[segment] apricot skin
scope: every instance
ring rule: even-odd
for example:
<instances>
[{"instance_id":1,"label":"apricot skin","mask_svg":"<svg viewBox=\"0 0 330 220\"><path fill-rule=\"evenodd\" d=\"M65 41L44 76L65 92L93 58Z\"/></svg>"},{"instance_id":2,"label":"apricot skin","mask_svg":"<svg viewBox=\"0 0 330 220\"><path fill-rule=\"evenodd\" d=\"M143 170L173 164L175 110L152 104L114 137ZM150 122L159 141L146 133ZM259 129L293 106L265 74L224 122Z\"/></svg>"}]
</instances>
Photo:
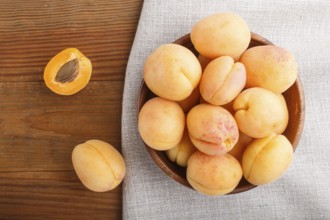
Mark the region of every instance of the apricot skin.
<instances>
[{"instance_id":1,"label":"apricot skin","mask_svg":"<svg viewBox=\"0 0 330 220\"><path fill-rule=\"evenodd\" d=\"M125 161L119 152L111 145L103 141L97 140L89 140L82 144L77 145L74 149L72 153L72 160L73 166L79 178L83 184L89 189L96 192L103 192L111 190L118 186L122 181L125 175L126 171Z\"/></svg>"},{"instance_id":2,"label":"apricot skin","mask_svg":"<svg viewBox=\"0 0 330 220\"><path fill-rule=\"evenodd\" d=\"M281 177L288 168L291 163L293 155L293 149L291 144L285 136L274 133L264 138L253 140L248 146L244 152L242 159L242 165L244 176L251 184L257 185L261 185L269 183L274 181Z\"/></svg>"},{"instance_id":3,"label":"apricot skin","mask_svg":"<svg viewBox=\"0 0 330 220\"><path fill-rule=\"evenodd\" d=\"M144 64L144 80L150 90L158 96L173 101L180 101L188 97L197 86L200 80L202 72L200 64L197 58L189 49L177 44L164 44L159 47L149 55Z\"/></svg>"},{"instance_id":4,"label":"apricot skin","mask_svg":"<svg viewBox=\"0 0 330 220\"><path fill-rule=\"evenodd\" d=\"M217 13L206 17L201 20L194 25L191 32L191 40L194 46L199 53L206 57L210 59L214 59L221 56L231 56L236 62L240 56L247 48L249 44L251 38L251 34L249 28L244 20L240 16L233 13Z\"/></svg>"},{"instance_id":5,"label":"apricot skin","mask_svg":"<svg viewBox=\"0 0 330 220\"><path fill-rule=\"evenodd\" d=\"M229 193L235 189L242 177L242 169L238 161L232 156L228 154L217 156L211 156L198 151L196 151L190 158L188 162L187 171L187 179L193 188L199 192L210 196L223 195Z\"/></svg>"},{"instance_id":6,"label":"apricot skin","mask_svg":"<svg viewBox=\"0 0 330 220\"><path fill-rule=\"evenodd\" d=\"M235 63L231 57L227 56L223 56L213 60L208 64L203 73L200 84L200 91L202 96L205 101L214 105L224 105L232 101L243 89L245 85L246 81L246 75L244 65L238 62Z\"/></svg>"},{"instance_id":7,"label":"apricot skin","mask_svg":"<svg viewBox=\"0 0 330 220\"><path fill-rule=\"evenodd\" d=\"M256 87L260 87L265 88L276 93L282 93L288 89L295 81L297 77L298 71L296 62L294 57L292 53L285 49L272 45L267 45L265 46L261 46L253 47L245 51L240 58L240 62L244 64L247 74L247 81L246 86L247 88Z\"/></svg>"},{"instance_id":8,"label":"apricot skin","mask_svg":"<svg viewBox=\"0 0 330 220\"><path fill-rule=\"evenodd\" d=\"M281 96L263 88L254 87L256 88L245 89L234 101L233 106L235 113L235 118L238 125L240 131L251 137L256 138L262 138L267 136L274 132L279 132L285 129L287 125L288 121L288 112L287 107Z\"/></svg>"},{"instance_id":9,"label":"apricot skin","mask_svg":"<svg viewBox=\"0 0 330 220\"><path fill-rule=\"evenodd\" d=\"M138 128L140 135L145 143L150 147L157 150L167 150L172 148L176 146L180 141L182 137L184 132L185 122L185 116L183 111L179 105L175 102L171 101L158 97L151 99L144 104L139 114L138 123Z\"/></svg>"},{"instance_id":10,"label":"apricot skin","mask_svg":"<svg viewBox=\"0 0 330 220\"><path fill-rule=\"evenodd\" d=\"M233 117L228 111L221 107L208 104L199 104L190 111L187 116L187 126L190 138L195 147L201 151L207 154L212 155L222 155L228 152L236 143L238 139L239 134L238 130L237 125Z\"/></svg>"}]
</instances>

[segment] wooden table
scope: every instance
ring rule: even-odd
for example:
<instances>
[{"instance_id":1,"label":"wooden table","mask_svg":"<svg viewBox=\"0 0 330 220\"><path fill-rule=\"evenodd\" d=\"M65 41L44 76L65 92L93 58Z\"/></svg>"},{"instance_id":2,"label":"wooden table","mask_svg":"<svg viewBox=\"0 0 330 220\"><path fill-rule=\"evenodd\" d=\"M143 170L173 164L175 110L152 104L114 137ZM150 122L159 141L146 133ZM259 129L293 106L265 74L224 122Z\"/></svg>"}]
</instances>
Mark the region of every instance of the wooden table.
<instances>
[{"instance_id":1,"label":"wooden table","mask_svg":"<svg viewBox=\"0 0 330 220\"><path fill-rule=\"evenodd\" d=\"M98 139L106 141L121 149L121 106L126 64L134 37L142 5L142 0L99 0L49 1L1 0L0 5L0 219L120 219L122 215L122 191L121 186L108 193L95 193L88 190L80 183L73 169L71 161L71 153L74 146L90 139ZM46 64L56 54L67 47L76 47L91 59L93 67L92 79L84 90L72 96L60 96L50 91L43 82L43 71Z\"/></svg>"}]
</instances>

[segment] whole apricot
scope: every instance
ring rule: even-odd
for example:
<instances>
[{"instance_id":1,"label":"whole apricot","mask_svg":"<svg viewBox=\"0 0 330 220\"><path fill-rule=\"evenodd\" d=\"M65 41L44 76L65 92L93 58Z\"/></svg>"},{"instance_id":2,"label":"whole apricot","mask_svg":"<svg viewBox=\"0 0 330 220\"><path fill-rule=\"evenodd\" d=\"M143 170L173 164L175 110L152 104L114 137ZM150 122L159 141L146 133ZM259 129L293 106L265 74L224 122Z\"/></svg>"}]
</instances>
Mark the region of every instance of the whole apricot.
<instances>
[{"instance_id":1,"label":"whole apricot","mask_svg":"<svg viewBox=\"0 0 330 220\"><path fill-rule=\"evenodd\" d=\"M187 116L187 126L190 138L195 147L206 154L213 155L221 155L226 153L233 148L236 143L238 139L239 133L237 125L234 118L228 111L221 107L208 104L199 104L190 110Z\"/></svg>"},{"instance_id":2,"label":"whole apricot","mask_svg":"<svg viewBox=\"0 0 330 220\"><path fill-rule=\"evenodd\" d=\"M291 163L293 155L293 149L291 144L285 136L274 133L264 138L258 139L251 142L245 150L242 159L242 165L244 176L246 180L255 185L261 185L269 183L274 181L281 177L288 168Z\"/></svg>"},{"instance_id":3,"label":"whole apricot","mask_svg":"<svg viewBox=\"0 0 330 220\"><path fill-rule=\"evenodd\" d=\"M245 85L246 81L246 75L244 65L238 62L235 63L233 59L229 56L223 56L213 60L208 64L203 73L200 84L200 91L202 96L205 101L214 105L223 105L228 103L234 99L243 89Z\"/></svg>"},{"instance_id":4,"label":"whole apricot","mask_svg":"<svg viewBox=\"0 0 330 220\"><path fill-rule=\"evenodd\" d=\"M179 105L175 102L164 99L159 97L155 97L146 102L143 106L139 114L138 123L138 129L141 136L144 142L150 147L157 150L167 150L172 148L176 146L180 141L183 135L185 126L185 116L183 111Z\"/></svg>"},{"instance_id":5,"label":"whole apricot","mask_svg":"<svg viewBox=\"0 0 330 220\"><path fill-rule=\"evenodd\" d=\"M292 53L285 49L272 45L266 45L264 46L259 46L253 47L245 51L240 58L240 60L244 65L246 69L247 77L247 82L246 84L247 88L256 87L260 87L265 88L272 91L276 93L282 93L288 89L295 81L297 77L298 71L296 62L294 57Z\"/></svg>"},{"instance_id":6,"label":"whole apricot","mask_svg":"<svg viewBox=\"0 0 330 220\"><path fill-rule=\"evenodd\" d=\"M221 56L231 56L234 60L238 60L240 56L247 48L249 44L251 38L251 34L248 26L244 20L239 15L232 13L217 13L208 16L202 19L193 26L191 33L191 40L194 46L199 53L206 57L210 59L214 59Z\"/></svg>"},{"instance_id":7,"label":"whole apricot","mask_svg":"<svg viewBox=\"0 0 330 220\"><path fill-rule=\"evenodd\" d=\"M282 130L287 125L288 121L288 112L286 104L283 101L280 96L266 89L256 87L254 88L246 89L234 100L233 107L235 111L235 118L239 128L242 132L251 137L256 138L260 138L265 137L269 135L274 132L278 132Z\"/></svg>"},{"instance_id":8,"label":"whole apricot","mask_svg":"<svg viewBox=\"0 0 330 220\"><path fill-rule=\"evenodd\" d=\"M232 156L228 154L215 156L211 156L198 151L196 151L190 158L188 162L187 171L187 179L193 188L199 192L204 194L213 196L218 195L223 195L229 193L235 189L242 177L242 169L238 161Z\"/></svg>"},{"instance_id":9,"label":"whole apricot","mask_svg":"<svg viewBox=\"0 0 330 220\"><path fill-rule=\"evenodd\" d=\"M74 149L72 153L72 160L73 166L77 175L83 184L85 186L89 189L96 192L103 192L111 190L118 186L122 181L125 175L126 171L125 161L119 152L111 145L103 141L97 140L89 140L82 144L77 145Z\"/></svg>"},{"instance_id":10,"label":"whole apricot","mask_svg":"<svg viewBox=\"0 0 330 220\"><path fill-rule=\"evenodd\" d=\"M157 48L146 60L144 64L144 80L150 90L160 97L174 101L180 101L188 97L197 86L200 80L202 72L200 64L197 58L189 49L177 44L164 44Z\"/></svg>"}]
</instances>

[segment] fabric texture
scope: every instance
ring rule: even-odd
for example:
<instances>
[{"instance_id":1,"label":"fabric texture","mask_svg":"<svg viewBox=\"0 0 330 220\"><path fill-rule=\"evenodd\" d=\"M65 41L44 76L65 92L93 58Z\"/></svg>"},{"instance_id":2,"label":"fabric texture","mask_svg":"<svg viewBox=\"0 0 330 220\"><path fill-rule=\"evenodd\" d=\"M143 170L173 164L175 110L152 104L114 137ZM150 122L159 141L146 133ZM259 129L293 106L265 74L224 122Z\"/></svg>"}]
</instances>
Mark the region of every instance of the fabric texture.
<instances>
[{"instance_id":1,"label":"fabric texture","mask_svg":"<svg viewBox=\"0 0 330 220\"><path fill-rule=\"evenodd\" d=\"M123 219L330 219L330 125L329 121L330 103L330 92L328 88L330 81L330 2L326 0L309 1L305 0L301 1L273 0L266 1L256 0L247 1L211 0L145 0L132 49L127 67L123 100L122 125L122 150L127 166L127 174L124 181L123 196ZM200 194L179 184L164 174L151 158L144 146L137 129L137 100L142 79L143 64L147 56L156 48L162 44L171 42L190 31L193 25L202 18L212 13L228 11L235 12L244 18L252 31L267 38L275 44L289 50L295 55L299 68L299 73L304 87L306 108L304 129L291 166L284 176L276 182L253 189L239 194L211 197Z\"/></svg>"}]
</instances>

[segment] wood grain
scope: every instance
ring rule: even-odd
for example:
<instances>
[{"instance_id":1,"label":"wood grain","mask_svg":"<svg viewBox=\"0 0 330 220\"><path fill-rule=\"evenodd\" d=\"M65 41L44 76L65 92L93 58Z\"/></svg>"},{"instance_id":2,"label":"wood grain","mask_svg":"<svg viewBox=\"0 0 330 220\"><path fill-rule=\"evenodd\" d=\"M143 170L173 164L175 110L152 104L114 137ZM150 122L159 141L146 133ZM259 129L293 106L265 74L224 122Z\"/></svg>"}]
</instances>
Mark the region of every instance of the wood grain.
<instances>
[{"instance_id":1,"label":"wood grain","mask_svg":"<svg viewBox=\"0 0 330 220\"><path fill-rule=\"evenodd\" d=\"M71 161L71 153L74 146L89 139L99 139L112 143L119 151L121 147L121 107L126 65L138 22L143 1L139 0L114 1L102 0L48 1L2 0L0 4L0 219L122 219L122 190L121 186L110 192L104 193L95 193L88 190L80 183L73 169ZM72 96L62 96L52 93L43 83L43 70L47 63L55 54L68 47L76 47L91 59L93 67L91 82L80 92Z\"/></svg>"},{"instance_id":2,"label":"wood grain","mask_svg":"<svg viewBox=\"0 0 330 220\"><path fill-rule=\"evenodd\" d=\"M112 191L104 193L95 193L85 189L76 176L74 171L62 171L54 172L0 172L0 219L90 219L120 219L121 211L121 206L113 204L121 204L121 197L122 191L120 186Z\"/></svg>"},{"instance_id":3,"label":"wood grain","mask_svg":"<svg viewBox=\"0 0 330 220\"><path fill-rule=\"evenodd\" d=\"M72 170L71 159L71 153L74 146L87 140L92 139L100 139L109 142L119 148L120 144L120 127L121 109L120 105L122 98L122 85L116 81L95 81L89 83L86 88L79 93L72 96L60 96L53 93L41 82L0 82L0 99L2 102L0 109L0 130L1 134L0 143L0 148L1 162L0 171L31 171Z\"/></svg>"},{"instance_id":4,"label":"wood grain","mask_svg":"<svg viewBox=\"0 0 330 220\"><path fill-rule=\"evenodd\" d=\"M69 47L75 47L80 49L86 56L90 58L93 64L93 73L92 80L123 80L127 59L135 32L142 2L141 0L113 1L102 0L94 1L37 1L27 2L23 0L19 1L18 0L12 1L6 0L0 3L0 43L1 47L0 60L0 81L41 81L43 70L49 59L62 50Z\"/></svg>"}]
</instances>

